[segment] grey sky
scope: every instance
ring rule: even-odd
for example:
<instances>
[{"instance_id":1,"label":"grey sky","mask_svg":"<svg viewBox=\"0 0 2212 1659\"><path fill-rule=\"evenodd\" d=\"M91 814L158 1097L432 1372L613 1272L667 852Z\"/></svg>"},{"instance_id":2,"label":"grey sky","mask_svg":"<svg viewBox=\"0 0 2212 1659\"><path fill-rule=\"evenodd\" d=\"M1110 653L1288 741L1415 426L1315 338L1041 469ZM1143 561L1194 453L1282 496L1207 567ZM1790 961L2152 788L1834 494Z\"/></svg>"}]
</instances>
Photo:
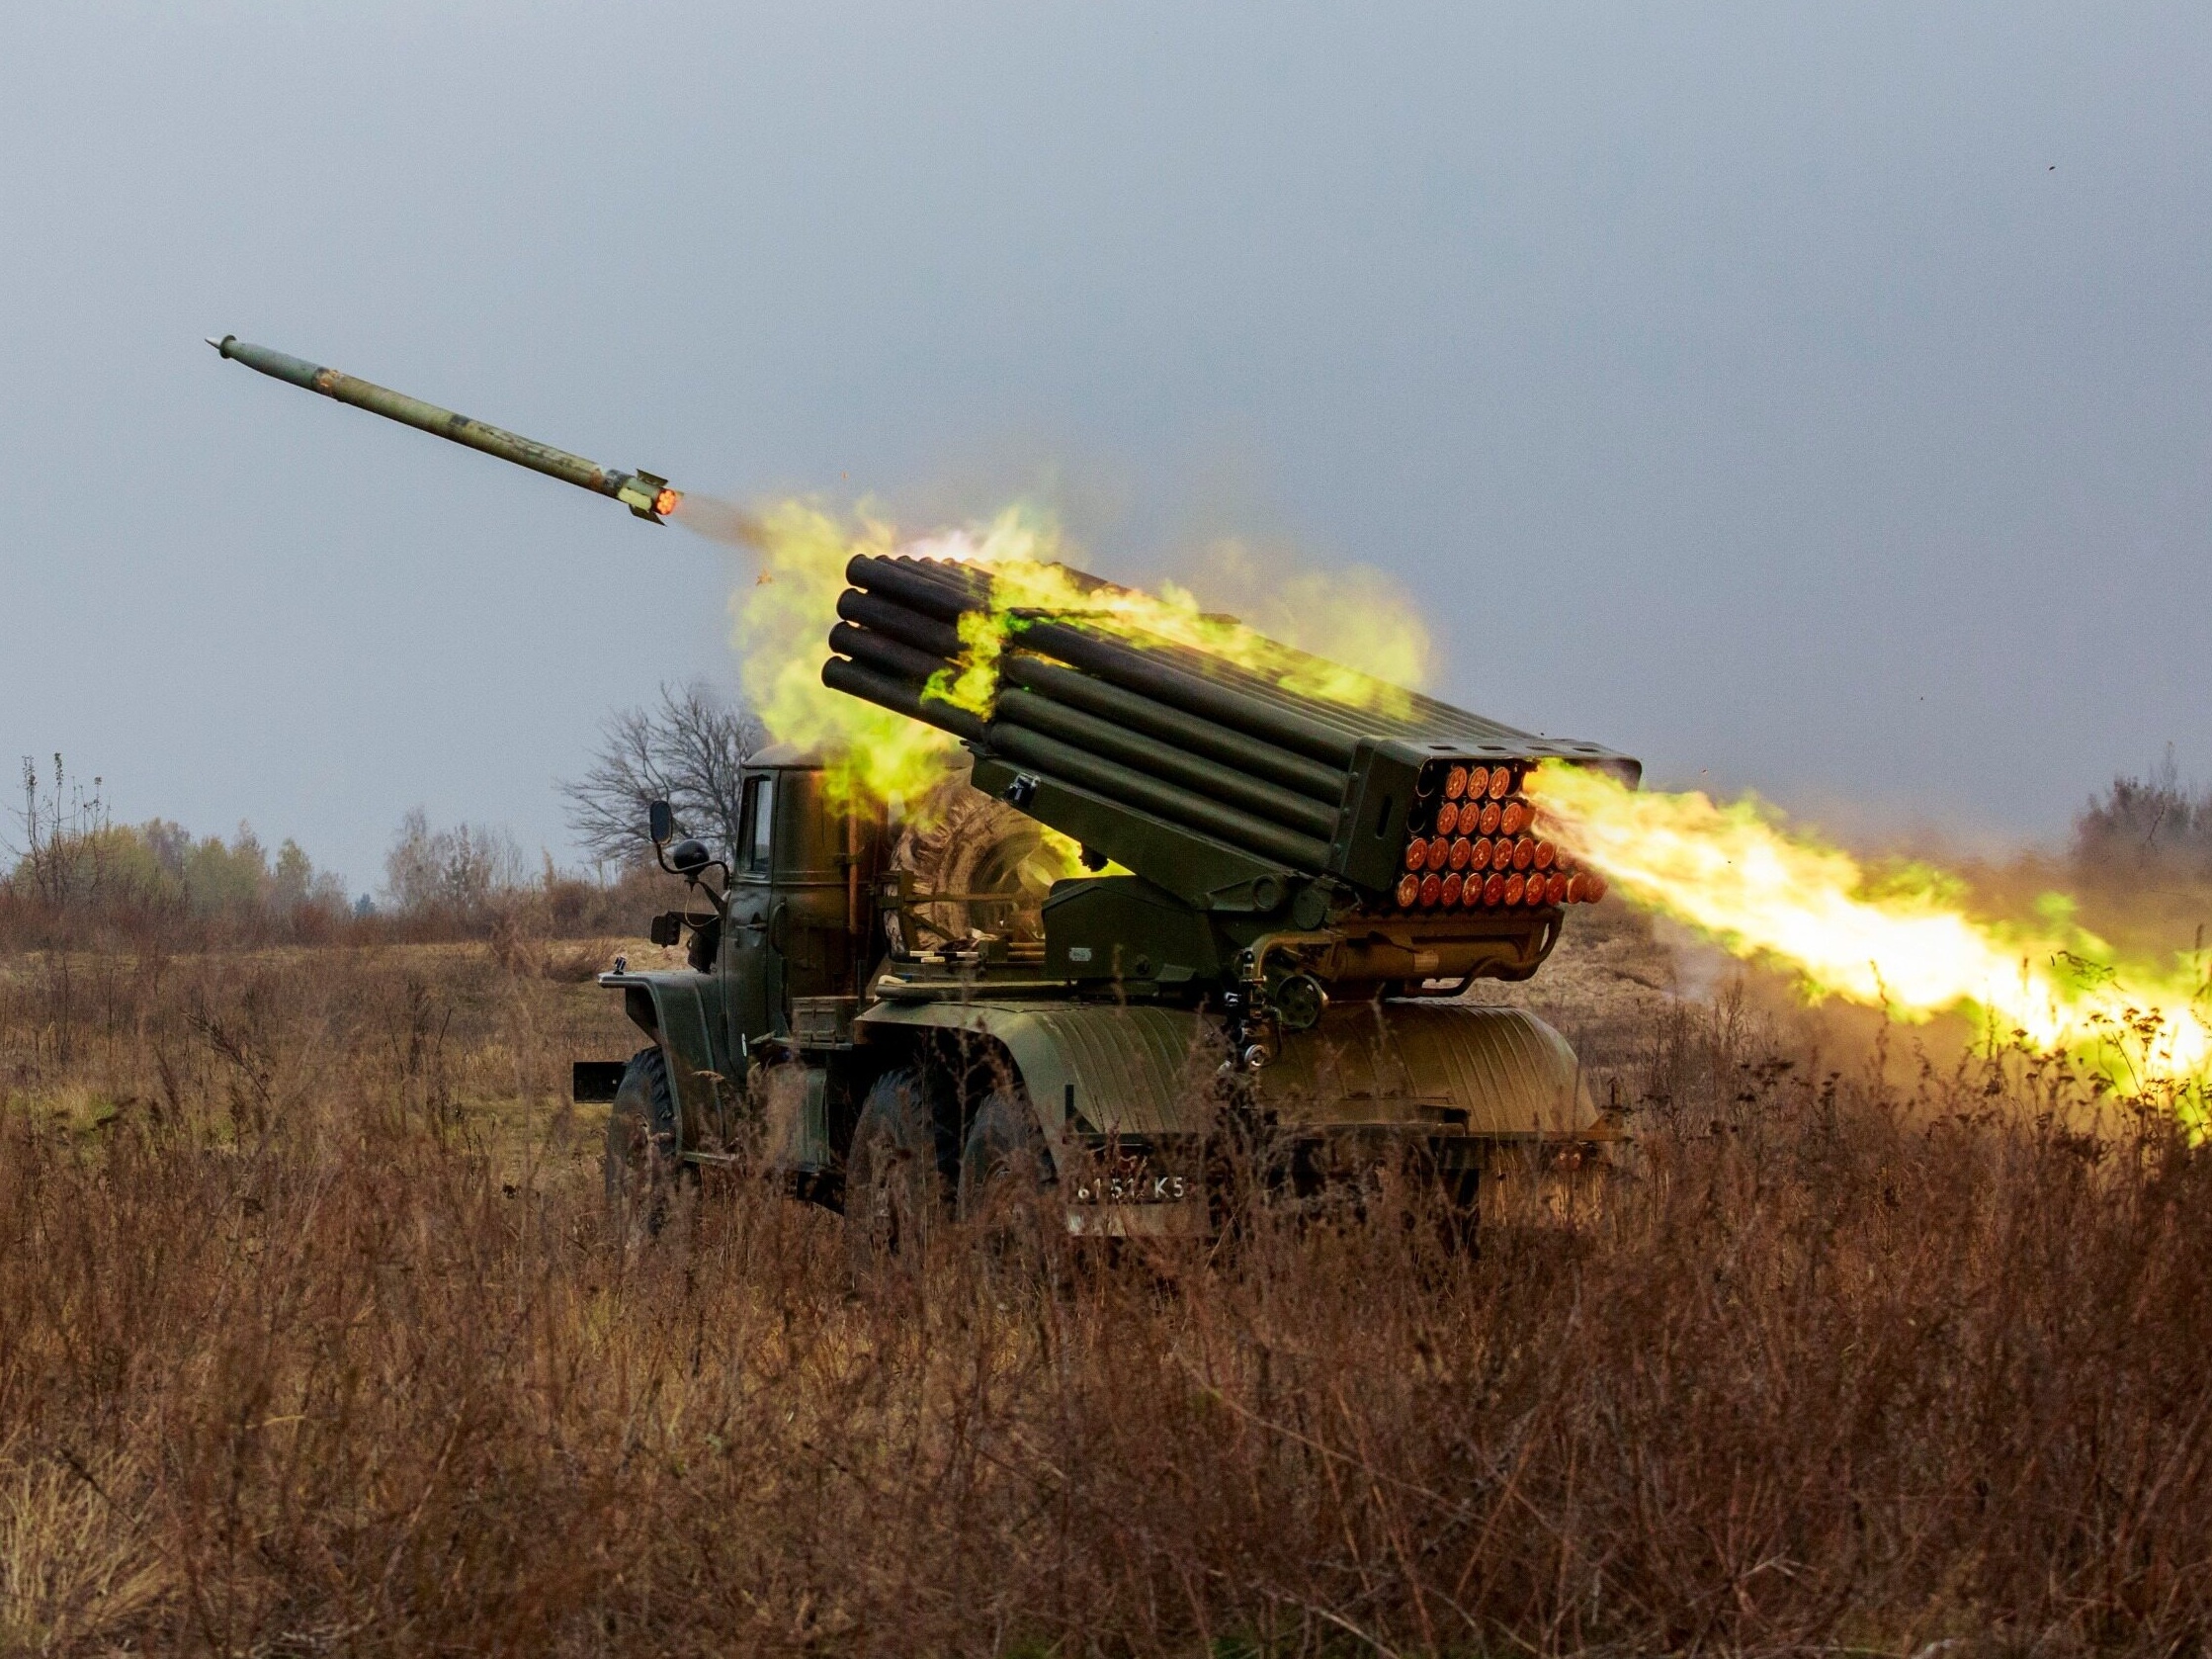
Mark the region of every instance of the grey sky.
<instances>
[{"instance_id":1,"label":"grey sky","mask_svg":"<svg viewBox=\"0 0 2212 1659\"><path fill-rule=\"evenodd\" d=\"M119 814L293 835L365 888L403 810L491 821L565 854L554 777L575 772L603 712L697 671L728 679L723 556L584 495L220 364L199 336L233 331L622 465L733 496L796 489L965 513L1047 480L1103 569L1137 571L1203 531L1247 530L1391 569L1434 602L1452 699L1643 753L1658 780L1750 787L1863 830L1878 812L1979 834L2052 835L2093 785L2175 744L2185 772L2212 773L2205 650L2212 591L2212 13L2201 6L1931 5L1879 6L10 6L0 75L0 427L15 486L0 503L0 755L63 751L107 779Z\"/></svg>"}]
</instances>

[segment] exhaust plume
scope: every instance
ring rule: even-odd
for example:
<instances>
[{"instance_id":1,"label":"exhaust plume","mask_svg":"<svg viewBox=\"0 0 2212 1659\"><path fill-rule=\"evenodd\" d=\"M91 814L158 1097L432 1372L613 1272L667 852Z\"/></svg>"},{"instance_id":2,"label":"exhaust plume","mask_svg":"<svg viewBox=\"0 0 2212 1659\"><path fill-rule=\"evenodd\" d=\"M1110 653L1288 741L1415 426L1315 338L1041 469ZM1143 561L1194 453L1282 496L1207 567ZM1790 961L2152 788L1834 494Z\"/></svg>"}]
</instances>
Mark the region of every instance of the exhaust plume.
<instances>
[{"instance_id":1,"label":"exhaust plume","mask_svg":"<svg viewBox=\"0 0 2212 1659\"><path fill-rule=\"evenodd\" d=\"M2207 1131L2207 1086L2212 1083L2212 1027L2202 961L2185 955L2172 968L2117 960L2106 944L2072 921L2072 901L2049 895L2040 924L2011 924L1972 918L1937 872L1914 866L1876 884L1849 854L1785 827L1753 800L1718 805L1702 793L1636 792L1595 771L1547 762L1531 780L1547 834L1605 874L1632 902L1682 921L1741 958L1765 960L1796 974L1810 993L1885 1009L1892 1017L1916 1022L1950 1010L1978 1014L1998 1038L2079 1062L2128 1096L2169 1107L2195 1138Z\"/></svg>"}]
</instances>

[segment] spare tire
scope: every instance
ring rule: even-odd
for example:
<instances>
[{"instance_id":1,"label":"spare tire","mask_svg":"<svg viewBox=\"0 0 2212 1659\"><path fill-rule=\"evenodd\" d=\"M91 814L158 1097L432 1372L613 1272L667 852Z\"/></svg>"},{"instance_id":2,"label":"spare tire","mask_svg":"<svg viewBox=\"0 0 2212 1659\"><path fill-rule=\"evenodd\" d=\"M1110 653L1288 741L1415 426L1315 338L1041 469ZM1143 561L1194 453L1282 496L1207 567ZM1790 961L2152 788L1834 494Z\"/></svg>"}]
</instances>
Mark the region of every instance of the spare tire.
<instances>
[{"instance_id":1,"label":"spare tire","mask_svg":"<svg viewBox=\"0 0 2212 1659\"><path fill-rule=\"evenodd\" d=\"M890 856L893 870L909 872L915 892L1004 896L913 906L913 916L925 924L905 929L897 914L886 917L888 941L894 954L908 957L920 951L964 947L985 937L1021 943L1043 942L1042 904L1054 881L1073 872L1069 860L1033 820L959 777L947 779L914 804Z\"/></svg>"}]
</instances>

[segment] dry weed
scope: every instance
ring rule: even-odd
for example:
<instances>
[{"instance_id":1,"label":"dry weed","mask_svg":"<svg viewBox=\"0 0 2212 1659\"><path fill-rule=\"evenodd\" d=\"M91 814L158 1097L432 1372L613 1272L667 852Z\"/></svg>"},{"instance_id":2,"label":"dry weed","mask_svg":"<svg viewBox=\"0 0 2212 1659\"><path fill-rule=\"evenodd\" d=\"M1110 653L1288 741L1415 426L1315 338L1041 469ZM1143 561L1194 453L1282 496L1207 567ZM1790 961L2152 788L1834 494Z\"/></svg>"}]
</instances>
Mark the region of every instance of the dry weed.
<instances>
[{"instance_id":1,"label":"dry weed","mask_svg":"<svg viewBox=\"0 0 2212 1659\"><path fill-rule=\"evenodd\" d=\"M1497 1225L1471 1256L1423 1226L1251 1227L1219 1258L1059 1256L1025 1277L951 1228L919 1271L853 1285L832 1218L737 1182L690 1197L655 1241L606 1226L586 1149L552 1091L567 1054L622 1052L620 1019L581 989L494 969L481 949L16 961L0 977L0 1639L5 1651L1135 1653L1613 1651L2187 1652L2212 1622L2211 1162L2144 1121L2088 1132L2051 1109L2055 1083L2013 1062L1926 1073L1905 1090L1788 1049L1739 1007L1664 1006L1615 1034L1642 1132L1640 1170L1574 1222Z\"/></svg>"}]
</instances>

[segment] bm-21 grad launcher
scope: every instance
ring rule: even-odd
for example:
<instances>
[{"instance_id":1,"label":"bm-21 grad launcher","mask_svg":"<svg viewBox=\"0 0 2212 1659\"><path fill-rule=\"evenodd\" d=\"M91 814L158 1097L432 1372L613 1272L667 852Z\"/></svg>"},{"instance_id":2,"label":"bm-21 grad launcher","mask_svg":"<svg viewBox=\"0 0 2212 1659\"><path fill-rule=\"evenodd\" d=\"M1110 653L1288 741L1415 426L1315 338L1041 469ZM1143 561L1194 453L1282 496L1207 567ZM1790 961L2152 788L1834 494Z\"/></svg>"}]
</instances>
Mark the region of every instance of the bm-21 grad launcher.
<instances>
[{"instance_id":1,"label":"bm-21 grad launcher","mask_svg":"<svg viewBox=\"0 0 2212 1659\"><path fill-rule=\"evenodd\" d=\"M1227 1015L1234 1064L1261 1067L1274 1058L1277 1032L1313 1029L1335 997L1456 998L1475 977L1528 978L1557 942L1564 906L1601 898L1605 886L1539 835L1521 783L1546 757L1604 767L1634 783L1640 763L1583 742L1536 738L1393 686L1367 681L1357 703L1285 691L1285 681L1360 678L1266 641L1264 670L1133 631L1112 619L1111 584L1063 569L1070 585L1104 600L1094 611L1002 609L988 569L951 562L860 556L850 561L824 684L951 732L974 752L973 784L1081 843L1091 869L1113 860L1134 874L1063 881L1043 905L1046 982L1203 1003ZM968 675L962 619L993 614L1006 637L979 694Z\"/></svg>"},{"instance_id":2,"label":"bm-21 grad launcher","mask_svg":"<svg viewBox=\"0 0 2212 1659\"><path fill-rule=\"evenodd\" d=\"M653 803L651 839L662 866L687 880L688 906L654 921L655 944L684 947L688 964L602 974L648 1043L627 1061L577 1061L576 1098L610 1101L606 1169L610 1195L629 1201L687 1170L728 1164L781 1178L800 1195L844 1209L856 1260L904 1249L943 1212L982 1206L1008 1184L1041 1184L1073 1233L1205 1234L1244 1155L1260 1189L1308 1200L1359 1185L1384 1162L1411 1158L1472 1206L1485 1180L1615 1138L1564 1038L1526 1010L1458 1000L1476 978L1526 979L1556 944L1567 911L1604 891L1537 834L1521 786L1530 765L1551 757L1638 776L1638 762L1588 743L1535 737L1392 687L1352 704L1285 690L1305 675L1258 672L1075 608L1003 612L987 569L921 559L854 558L821 676L829 687L953 733L971 756L903 814L830 786L836 754L779 746L744 763L737 843L721 853L677 834L666 803ZM226 337L217 349L261 372L619 499L656 522L682 499L656 476L619 473L377 386ZM978 697L960 624L981 610L1005 638ZM1076 841L1088 873L1037 878L1043 825ZM1110 601L1110 585L1069 570L1072 587ZM1272 647L1271 667L1316 661Z\"/></svg>"},{"instance_id":3,"label":"bm-21 grad launcher","mask_svg":"<svg viewBox=\"0 0 2212 1659\"><path fill-rule=\"evenodd\" d=\"M1218 1053L1231 1085L1213 1091L1292 1145L1277 1181L1310 1194L1409 1152L1471 1199L1487 1170L1531 1166L1508 1148L1544 1154L1609 1137L1564 1039L1525 1011L1457 1001L1476 978L1527 979L1556 945L1568 907L1603 897L1604 884L1541 836L1521 785L1543 759L1603 767L1634 784L1641 764L1588 742L1536 737L1396 687L1365 681L1352 702L1285 689L1358 679L1307 655L1258 640L1257 668L1131 629L1112 585L1064 568L1058 583L1093 600L1051 610L1021 608L987 568L954 562L861 556L850 561L821 679L827 686L952 733L973 753L972 787L1079 842L1089 875L1058 880L1041 906L1041 951L927 951L886 963L869 987L870 1020L949 1025L1006 1046L1056 1161L1133 1129L1145 1148L1135 1189L1149 1192L1188 1156L1205 1111L1187 1058ZM903 876L882 893L887 909L905 903ZM978 655L969 642L996 634L999 650ZM1085 1072L1120 1084L1103 1099Z\"/></svg>"}]
</instances>

